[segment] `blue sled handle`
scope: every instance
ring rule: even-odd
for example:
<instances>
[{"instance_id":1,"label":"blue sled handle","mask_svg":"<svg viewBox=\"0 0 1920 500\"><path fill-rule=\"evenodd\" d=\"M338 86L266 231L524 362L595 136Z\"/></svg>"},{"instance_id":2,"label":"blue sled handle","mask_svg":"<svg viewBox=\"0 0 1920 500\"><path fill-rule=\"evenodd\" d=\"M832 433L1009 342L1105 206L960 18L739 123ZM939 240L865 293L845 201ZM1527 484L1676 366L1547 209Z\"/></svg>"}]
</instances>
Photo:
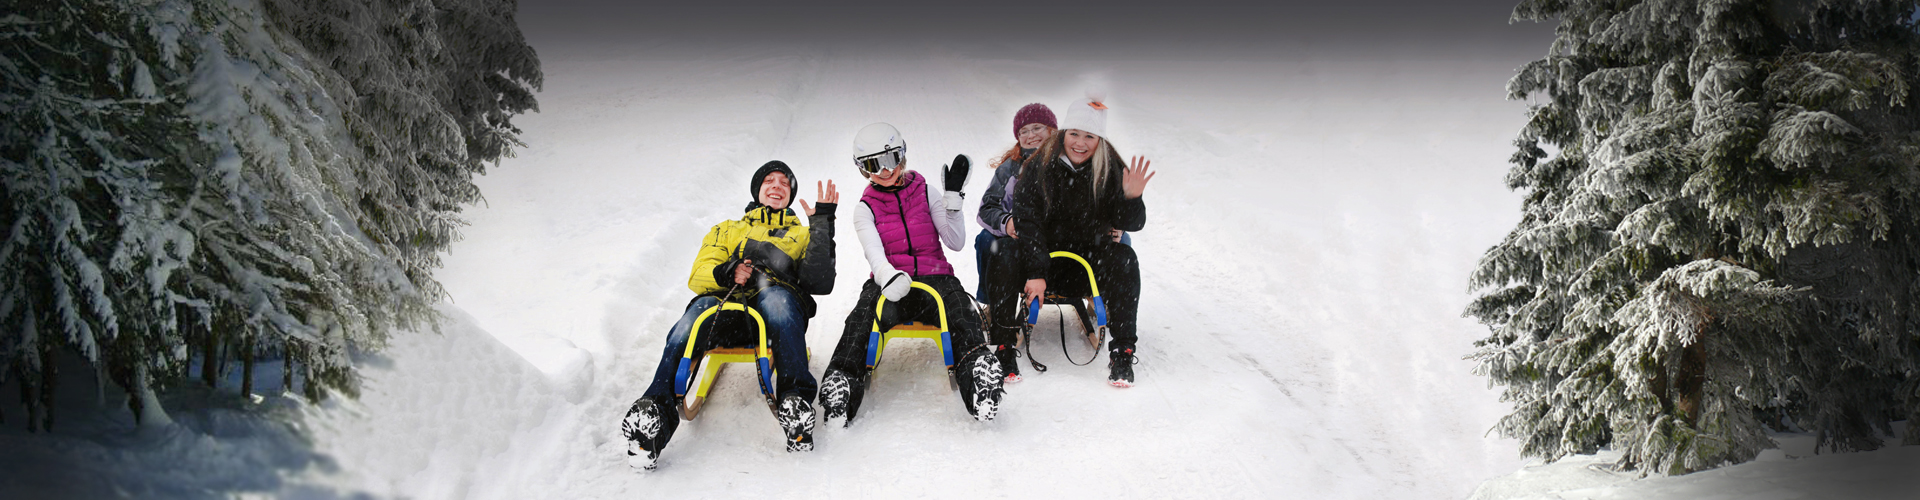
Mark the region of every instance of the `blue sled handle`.
<instances>
[{"instance_id":1,"label":"blue sled handle","mask_svg":"<svg viewBox=\"0 0 1920 500\"><path fill-rule=\"evenodd\" d=\"M686 358L682 358L679 363L676 373L675 380L676 395L684 397L690 391L689 382L690 375L691 359Z\"/></svg>"},{"instance_id":2,"label":"blue sled handle","mask_svg":"<svg viewBox=\"0 0 1920 500\"><path fill-rule=\"evenodd\" d=\"M768 357L758 357L756 361L760 376L763 394L767 395L770 399L774 395L773 384L773 371Z\"/></svg>"},{"instance_id":3,"label":"blue sled handle","mask_svg":"<svg viewBox=\"0 0 1920 500\"><path fill-rule=\"evenodd\" d=\"M1105 307L1103 298L1096 296L1092 298L1094 307L1097 326L1108 326L1108 316L1106 307Z\"/></svg>"},{"instance_id":4,"label":"blue sled handle","mask_svg":"<svg viewBox=\"0 0 1920 500\"><path fill-rule=\"evenodd\" d=\"M951 369L954 365L954 356L952 347L951 334L949 331L941 331L941 346L943 351L943 355L946 366Z\"/></svg>"}]
</instances>

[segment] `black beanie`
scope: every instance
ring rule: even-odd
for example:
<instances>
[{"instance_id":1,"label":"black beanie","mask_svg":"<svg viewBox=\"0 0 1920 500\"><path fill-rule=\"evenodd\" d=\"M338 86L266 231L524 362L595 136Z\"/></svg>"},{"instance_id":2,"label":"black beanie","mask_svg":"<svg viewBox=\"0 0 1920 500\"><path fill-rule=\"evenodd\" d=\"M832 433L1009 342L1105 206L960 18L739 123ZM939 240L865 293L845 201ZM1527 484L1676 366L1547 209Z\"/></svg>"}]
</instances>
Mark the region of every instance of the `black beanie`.
<instances>
[{"instance_id":1,"label":"black beanie","mask_svg":"<svg viewBox=\"0 0 1920 500\"><path fill-rule=\"evenodd\" d=\"M752 177L750 187L750 201L745 210L749 212L761 206L758 200L758 189L767 175L773 172L780 172L788 177L790 185L790 194L798 191L798 183L789 167L781 161L773 160L764 164L756 170ZM787 210L792 209L790 201Z\"/></svg>"},{"instance_id":2,"label":"black beanie","mask_svg":"<svg viewBox=\"0 0 1920 500\"><path fill-rule=\"evenodd\" d=\"M784 162L773 160L764 164L756 170L752 177L750 188L750 197L757 202L759 188L768 174L778 171L784 174L789 180L791 191L798 191L798 182L790 168Z\"/></svg>"}]
</instances>

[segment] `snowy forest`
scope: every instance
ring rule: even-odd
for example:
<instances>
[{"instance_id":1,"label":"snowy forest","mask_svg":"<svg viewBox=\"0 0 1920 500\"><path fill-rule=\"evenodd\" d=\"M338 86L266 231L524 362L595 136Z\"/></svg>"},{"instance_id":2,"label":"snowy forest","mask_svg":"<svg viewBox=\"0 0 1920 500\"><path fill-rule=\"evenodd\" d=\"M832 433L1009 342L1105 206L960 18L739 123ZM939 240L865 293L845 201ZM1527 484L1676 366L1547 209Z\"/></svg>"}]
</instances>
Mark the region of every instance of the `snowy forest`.
<instances>
[{"instance_id":1,"label":"snowy forest","mask_svg":"<svg viewBox=\"0 0 1920 500\"><path fill-rule=\"evenodd\" d=\"M791 3L525 0L0 0L0 434L0 498L1060 498L1909 498L1920 482L1920 214L1920 0L1532 0L1051 4L995 0L930 8L874 1ZM911 338L889 348L856 424L819 426L812 451L788 453L746 367L719 374L699 419L686 418L656 471L629 468L619 420L655 375L668 330L688 305L687 267L711 224L738 219L749 174L772 159L791 165L792 197L819 204L817 182L835 182L849 205L866 189L846 154L861 124L889 122L914 146L901 163L931 176L958 153L975 159L965 199L975 205L1010 143L1006 122L1028 103L1064 107L1097 91L1114 147L1153 161L1146 228L1129 234L1140 264L1138 386L1107 387L1101 350L1078 341L1071 310L1046 310L1023 351L1026 380L1008 385L995 421L977 422L955 406L938 347ZM849 220L839 221L835 292L819 296L804 337L819 375L870 269ZM980 273L972 246L943 254L969 288Z\"/></svg>"},{"instance_id":2,"label":"snowy forest","mask_svg":"<svg viewBox=\"0 0 1920 500\"><path fill-rule=\"evenodd\" d=\"M1493 328L1472 355L1477 371L1503 387L1515 410L1497 426L1502 434L1521 440L1524 454L1551 459L1617 446L1623 453L1620 466L1646 473L1680 474L1748 460L1772 445L1767 430L1814 432L1822 449L1844 451L1879 449L1893 421L1920 418L1920 156L1920 108L1910 103L1920 60L1916 2L1586 1L1523 1L1514 12L1517 20L1559 20L1548 56L1523 66L1507 87L1511 98L1533 102L1506 182L1526 194L1521 223L1483 257L1471 280L1482 292L1466 312ZM1907 433L1904 445L1920 445L1920 435Z\"/></svg>"},{"instance_id":3,"label":"snowy forest","mask_svg":"<svg viewBox=\"0 0 1920 500\"><path fill-rule=\"evenodd\" d=\"M429 325L435 320L431 306L446 296L432 274L460 230L460 211L482 198L471 179L521 146L511 118L534 108L541 77L537 58L518 32L512 0L368 2L271 0L10 0L4 4L0 135L6 233L0 257L0 376L17 382L28 410L26 426L46 430L55 423L48 409L60 378L55 359L74 354L132 396L126 403L144 425L168 421L153 392L194 378L211 385L237 366L248 384L257 359L287 360L284 383L315 399L331 390L354 394L355 377L350 350L378 350L393 332Z\"/></svg>"}]
</instances>

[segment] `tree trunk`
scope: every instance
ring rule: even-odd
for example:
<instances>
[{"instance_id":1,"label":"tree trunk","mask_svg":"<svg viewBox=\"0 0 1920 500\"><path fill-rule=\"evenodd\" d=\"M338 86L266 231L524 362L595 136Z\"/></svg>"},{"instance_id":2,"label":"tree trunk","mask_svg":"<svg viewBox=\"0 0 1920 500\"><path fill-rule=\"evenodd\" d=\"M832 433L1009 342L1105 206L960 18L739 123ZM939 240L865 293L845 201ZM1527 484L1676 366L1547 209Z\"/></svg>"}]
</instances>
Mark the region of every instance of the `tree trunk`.
<instances>
[{"instance_id":1,"label":"tree trunk","mask_svg":"<svg viewBox=\"0 0 1920 500\"><path fill-rule=\"evenodd\" d=\"M51 426L53 419L52 412L54 400L54 393L58 376L58 370L54 362L54 349L43 340L39 343L40 367L41 376L40 381L38 408L40 419L40 431L51 432Z\"/></svg>"},{"instance_id":2,"label":"tree trunk","mask_svg":"<svg viewBox=\"0 0 1920 500\"><path fill-rule=\"evenodd\" d=\"M241 396L250 400L253 392L254 360L254 337L251 333L246 336L240 355L242 363L243 378L241 388Z\"/></svg>"},{"instance_id":3,"label":"tree trunk","mask_svg":"<svg viewBox=\"0 0 1920 500\"><path fill-rule=\"evenodd\" d=\"M33 381L23 366L23 360L16 359L12 369L19 382L19 399L21 404L26 412L26 422L31 433L34 429L35 422L31 391Z\"/></svg>"},{"instance_id":4,"label":"tree trunk","mask_svg":"<svg viewBox=\"0 0 1920 500\"><path fill-rule=\"evenodd\" d=\"M295 362L293 342L287 339L283 353L282 380L282 394L290 394L294 392L292 387L293 373Z\"/></svg>"},{"instance_id":5,"label":"tree trunk","mask_svg":"<svg viewBox=\"0 0 1920 500\"><path fill-rule=\"evenodd\" d=\"M218 357L217 348L217 343L215 339L215 331L224 325L217 324L214 328L209 330L203 338L202 351L201 377L204 383L210 388L217 388L217 361Z\"/></svg>"},{"instance_id":6,"label":"tree trunk","mask_svg":"<svg viewBox=\"0 0 1920 500\"><path fill-rule=\"evenodd\" d=\"M1681 349L1679 373L1676 378L1677 392L1675 399L1675 409L1679 411L1687 423L1697 429L1703 404L1707 360L1705 346L1706 329L1703 328L1693 343Z\"/></svg>"}]
</instances>

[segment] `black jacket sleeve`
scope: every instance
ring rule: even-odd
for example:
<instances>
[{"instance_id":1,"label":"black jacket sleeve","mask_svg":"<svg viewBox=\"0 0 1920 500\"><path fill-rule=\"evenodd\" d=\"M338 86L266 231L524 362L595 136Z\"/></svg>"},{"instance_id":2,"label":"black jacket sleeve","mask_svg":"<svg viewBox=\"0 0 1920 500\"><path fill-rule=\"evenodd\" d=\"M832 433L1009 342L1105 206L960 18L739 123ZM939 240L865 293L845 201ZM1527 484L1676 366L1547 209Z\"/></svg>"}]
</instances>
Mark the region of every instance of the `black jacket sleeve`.
<instances>
[{"instance_id":1,"label":"black jacket sleeve","mask_svg":"<svg viewBox=\"0 0 1920 500\"><path fill-rule=\"evenodd\" d=\"M798 284L803 292L813 295L825 295L831 293L837 276L834 237L834 214L838 204L830 203L820 203L815 205L815 213L808 219L809 240L805 254L799 264L800 275Z\"/></svg>"},{"instance_id":2,"label":"black jacket sleeve","mask_svg":"<svg viewBox=\"0 0 1920 500\"><path fill-rule=\"evenodd\" d=\"M1046 220L1047 210L1045 187L1046 183L1038 173L1023 173L1015 188L1011 210L1017 236L1029 243L1020 246L1025 254L1017 257L1024 263L1024 279L1044 279L1048 269L1048 255L1052 248L1046 240L1044 224Z\"/></svg>"},{"instance_id":3,"label":"black jacket sleeve","mask_svg":"<svg viewBox=\"0 0 1920 500\"><path fill-rule=\"evenodd\" d=\"M1111 208L1110 223L1112 227L1123 231L1134 232L1143 229L1146 221L1146 211L1144 203L1144 197L1126 200L1123 182L1124 171L1120 169L1115 169L1120 177L1111 182L1107 190L1110 202L1106 205Z\"/></svg>"},{"instance_id":4,"label":"black jacket sleeve","mask_svg":"<svg viewBox=\"0 0 1920 500\"><path fill-rule=\"evenodd\" d=\"M978 217L981 224L995 234L1001 233L1006 219L1012 215L1006 204L1006 183L1014 177L1022 165L1016 160L1011 159L1004 162L997 168L982 197L978 213Z\"/></svg>"}]
</instances>

